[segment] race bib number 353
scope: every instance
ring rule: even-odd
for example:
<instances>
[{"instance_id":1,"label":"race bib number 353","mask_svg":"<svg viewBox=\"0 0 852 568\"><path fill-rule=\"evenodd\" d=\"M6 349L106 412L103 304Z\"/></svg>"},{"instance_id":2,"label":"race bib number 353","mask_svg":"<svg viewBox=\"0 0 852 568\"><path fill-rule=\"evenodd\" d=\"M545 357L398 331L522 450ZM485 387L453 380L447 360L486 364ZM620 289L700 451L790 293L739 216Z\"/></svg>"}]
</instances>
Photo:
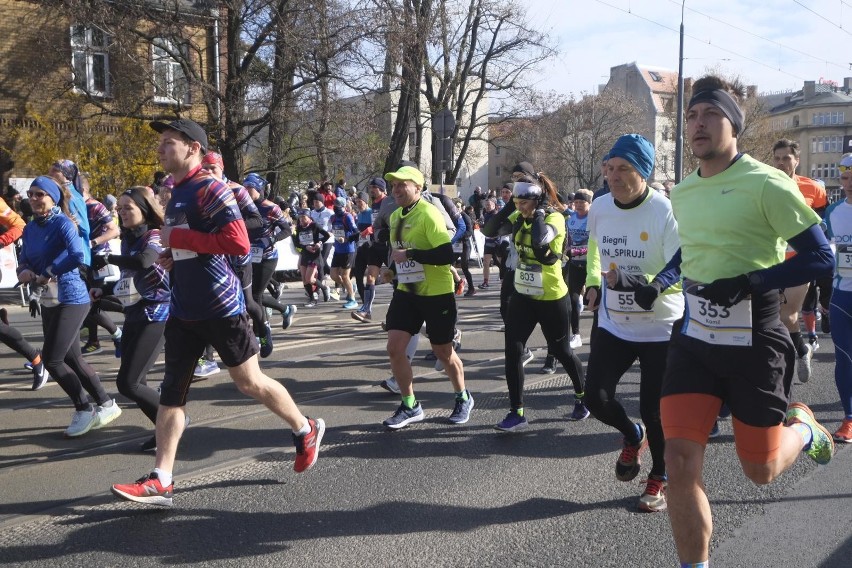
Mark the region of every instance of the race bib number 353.
<instances>
[{"instance_id":1,"label":"race bib number 353","mask_svg":"<svg viewBox=\"0 0 852 568\"><path fill-rule=\"evenodd\" d=\"M752 309L751 300L747 299L729 308L723 307L713 303L692 293L685 293L687 308L687 317L682 330L684 334L710 344L737 346L752 346Z\"/></svg>"}]
</instances>

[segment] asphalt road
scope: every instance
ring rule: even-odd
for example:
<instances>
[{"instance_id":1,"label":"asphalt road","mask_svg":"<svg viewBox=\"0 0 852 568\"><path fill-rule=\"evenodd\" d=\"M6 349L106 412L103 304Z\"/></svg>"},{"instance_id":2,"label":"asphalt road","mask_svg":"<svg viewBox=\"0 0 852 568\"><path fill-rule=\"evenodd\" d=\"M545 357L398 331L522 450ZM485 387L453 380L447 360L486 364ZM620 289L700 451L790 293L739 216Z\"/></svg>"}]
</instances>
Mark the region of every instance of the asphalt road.
<instances>
[{"instance_id":1,"label":"asphalt road","mask_svg":"<svg viewBox=\"0 0 852 568\"><path fill-rule=\"evenodd\" d=\"M470 423L457 427L446 422L453 403L449 382L424 359L426 339L416 361L416 389L427 415L426 421L397 432L386 432L379 423L396 408L399 399L376 386L389 373L380 323L390 289L381 285L373 324L358 324L335 302L299 311L293 328L275 331L276 351L261 364L268 374L286 385L307 415L323 417L328 425L318 465L303 475L293 473L290 432L262 406L240 395L224 371L192 386L188 411L193 420L181 443L176 470L175 506L169 510L116 501L109 493L111 483L131 481L150 471L154 458L137 450L152 430L139 409L118 397L124 412L115 423L75 440L62 439L73 409L64 393L52 382L41 391L29 391L31 379L19 356L2 349L0 366L0 563L19 566L141 566L202 564L212 566L676 566L677 562L666 513L640 514L635 507L647 467L633 483L617 482L613 471L621 436L593 418L577 424L566 420L574 397L566 374L538 375L544 354L542 337L536 332L529 343L538 356L527 368L527 411L532 425L524 434L506 435L492 429L508 409L496 288L459 300L466 379L476 403ZM705 482L713 510L715 527L711 556L714 567L852 567L852 454L843 446L828 466L818 467L804 456L775 483L759 488L743 477L736 458L729 423L722 423L723 435L709 444ZM808 403L833 432L842 417L833 378L833 345L823 337L812 381L794 386L794 398ZM40 324L20 307L9 307L12 323L36 344L40 344ZM91 359L111 394L119 361L107 349ZM630 371L621 382L620 397L632 416L638 416L638 372ZM302 305L302 293L296 288L285 291L285 300ZM162 377L162 357L148 379L154 384ZM592 318L583 313L581 328L586 339ZM585 362L588 345L577 351Z\"/></svg>"}]
</instances>

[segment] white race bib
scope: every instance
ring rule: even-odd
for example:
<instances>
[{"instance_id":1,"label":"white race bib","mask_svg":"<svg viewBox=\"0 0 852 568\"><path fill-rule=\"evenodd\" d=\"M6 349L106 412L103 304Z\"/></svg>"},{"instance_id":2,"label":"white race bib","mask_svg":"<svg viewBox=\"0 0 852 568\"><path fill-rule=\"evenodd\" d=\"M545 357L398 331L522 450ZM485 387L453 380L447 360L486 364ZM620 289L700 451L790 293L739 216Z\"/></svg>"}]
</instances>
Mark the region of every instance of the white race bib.
<instances>
[{"instance_id":1,"label":"white race bib","mask_svg":"<svg viewBox=\"0 0 852 568\"><path fill-rule=\"evenodd\" d=\"M635 291L617 291L607 288L602 288L605 309L608 316L612 321L624 324L653 322L655 318L654 312L645 310L635 302Z\"/></svg>"},{"instance_id":2,"label":"white race bib","mask_svg":"<svg viewBox=\"0 0 852 568\"><path fill-rule=\"evenodd\" d=\"M136 304L142 299L136 287L133 277L127 277L119 280L114 287L113 292L123 306L130 306Z\"/></svg>"},{"instance_id":3,"label":"white race bib","mask_svg":"<svg viewBox=\"0 0 852 568\"><path fill-rule=\"evenodd\" d=\"M255 245L250 247L252 248L250 250L251 260L252 263L261 263L263 259L263 254L264 250L263 246Z\"/></svg>"},{"instance_id":4,"label":"white race bib","mask_svg":"<svg viewBox=\"0 0 852 568\"><path fill-rule=\"evenodd\" d=\"M197 252L185 249L171 248L172 256L175 261L180 261L198 257L198 253ZM176 228L180 228L189 229L188 224L183 224L173 227Z\"/></svg>"},{"instance_id":5,"label":"white race bib","mask_svg":"<svg viewBox=\"0 0 852 568\"><path fill-rule=\"evenodd\" d=\"M396 265L398 283L413 283L423 281L425 280L425 273L423 265L412 259L408 259Z\"/></svg>"},{"instance_id":6,"label":"white race bib","mask_svg":"<svg viewBox=\"0 0 852 568\"><path fill-rule=\"evenodd\" d=\"M42 293L40 302L43 307L54 307L59 305L58 290L58 282L51 280L47 284Z\"/></svg>"},{"instance_id":7,"label":"white race bib","mask_svg":"<svg viewBox=\"0 0 852 568\"><path fill-rule=\"evenodd\" d=\"M836 252L835 256L837 264L837 270L839 275L844 278L852 278L852 248L847 245L842 246L838 246Z\"/></svg>"},{"instance_id":8,"label":"white race bib","mask_svg":"<svg viewBox=\"0 0 852 568\"><path fill-rule=\"evenodd\" d=\"M520 263L515 270L514 283L516 291L525 295L534 296L540 296L544 294L543 285L543 281L542 266Z\"/></svg>"},{"instance_id":9,"label":"white race bib","mask_svg":"<svg viewBox=\"0 0 852 568\"><path fill-rule=\"evenodd\" d=\"M752 346L752 305L750 297L729 308L722 307L696 295L685 291L687 308L685 321L682 330L684 334L710 344L719 345L742 346Z\"/></svg>"},{"instance_id":10,"label":"white race bib","mask_svg":"<svg viewBox=\"0 0 852 568\"><path fill-rule=\"evenodd\" d=\"M299 243L301 246L305 246L313 244L314 239L313 238L313 232L298 232Z\"/></svg>"},{"instance_id":11,"label":"white race bib","mask_svg":"<svg viewBox=\"0 0 852 568\"><path fill-rule=\"evenodd\" d=\"M462 241L455 242L452 246L454 252L459 254L463 252L463 245Z\"/></svg>"}]
</instances>

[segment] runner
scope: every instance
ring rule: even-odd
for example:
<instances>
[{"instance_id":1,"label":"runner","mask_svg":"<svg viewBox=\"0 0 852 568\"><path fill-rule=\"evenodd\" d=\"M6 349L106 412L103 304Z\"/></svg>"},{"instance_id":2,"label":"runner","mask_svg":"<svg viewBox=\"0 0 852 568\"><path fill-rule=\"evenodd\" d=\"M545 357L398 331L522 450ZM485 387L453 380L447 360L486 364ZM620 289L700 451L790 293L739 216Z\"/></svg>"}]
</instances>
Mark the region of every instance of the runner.
<instances>
[{"instance_id":1,"label":"runner","mask_svg":"<svg viewBox=\"0 0 852 568\"><path fill-rule=\"evenodd\" d=\"M394 414L382 423L388 428L398 429L424 419L422 407L415 397L413 389L413 370L406 354L406 347L425 322L432 349L446 370L455 391L456 404L449 418L450 423L461 424L468 422L475 400L465 387L463 365L453 349L452 343L457 312L454 293L453 279L449 267L453 254L446 223L438 209L420 198L425 178L417 168L403 165L397 172L386 174L385 179L392 183L393 196L400 208L393 213L390 220L391 258L396 265L398 284L387 313L388 349L392 371L401 392L402 403Z\"/></svg>"},{"instance_id":2,"label":"runner","mask_svg":"<svg viewBox=\"0 0 852 568\"><path fill-rule=\"evenodd\" d=\"M151 128L160 133L158 155L163 169L172 173L177 179L160 234L161 244L171 248L160 255L160 262L170 273L171 293L170 316L166 326L165 372L156 423L157 454L154 471L131 484L112 485L112 492L121 499L171 507L173 498L173 473L178 443L185 427L185 407L196 362L209 342L214 345L240 391L260 401L291 426L296 451L295 472L305 471L316 462L325 427L321 419L309 419L301 413L284 386L263 374L258 365L257 348L247 316L239 278L234 272L228 257L248 254L250 249L248 236L232 190L200 168L202 157L207 150L207 135L199 125L187 119L178 119L169 123L151 122Z\"/></svg>"},{"instance_id":3,"label":"runner","mask_svg":"<svg viewBox=\"0 0 852 568\"><path fill-rule=\"evenodd\" d=\"M318 299L317 290L321 290L326 303L329 298L328 288L321 282L320 267L322 263L321 255L324 243L330 239L331 235L314 222L308 209L299 210L294 246L300 254L299 261L299 269L308 300L304 307L311 308L316 307Z\"/></svg>"},{"instance_id":4,"label":"runner","mask_svg":"<svg viewBox=\"0 0 852 568\"><path fill-rule=\"evenodd\" d=\"M738 135L743 129L744 115L737 101L743 92L718 77L708 76L695 81L686 116L687 137L700 166L672 191L671 200L681 242L682 270L687 307L684 318L673 326L661 401L661 413L666 442L665 458L669 477L667 492L669 517L681 566L708 566L712 524L710 506L702 478L706 441L723 401L731 408L736 449L745 475L757 484L767 484L792 465L801 450L818 463L828 463L834 451L831 434L816 421L810 409L802 403L788 404L796 351L780 318L779 289L799 285L829 273L833 264L832 254L819 225L819 217L805 202L792 179L779 171L737 151ZM798 253L784 261L783 239ZM665 288L656 281L649 286L655 291ZM678 254L670 263L679 264Z\"/></svg>"},{"instance_id":5,"label":"runner","mask_svg":"<svg viewBox=\"0 0 852 568\"><path fill-rule=\"evenodd\" d=\"M640 456L645 447L651 448L652 466L638 504L640 510L651 512L664 511L667 505L665 496L666 470L664 455L665 444L660 417L660 395L672 325L683 312L684 305L680 287L674 286L658 299L652 309L637 303L635 290L648 283L647 275L657 275L680 248L677 229L668 198L648 186L647 181L653 170L655 154L653 145L641 135L629 134L620 137L608 154L607 175L610 193L598 198L588 214L588 274L585 281L590 310L599 310L598 327L592 340L586 375L587 405L593 416L623 434L622 448L615 465L615 478L625 482L633 480L640 471ZM639 409L642 423L633 423L615 395L619 381L638 358L640 368ZM607 279L602 286L602 271Z\"/></svg>"},{"instance_id":6,"label":"runner","mask_svg":"<svg viewBox=\"0 0 852 568\"><path fill-rule=\"evenodd\" d=\"M334 213L330 221L331 230L334 240L333 246L334 252L331 264L331 277L337 287L342 287L346 294L346 301L342 307L350 310L359 306L355 300L353 287L349 275L354 262L356 244L359 234L358 228L352 215L346 211L348 200L344 197L336 197L334 204Z\"/></svg>"},{"instance_id":7,"label":"runner","mask_svg":"<svg viewBox=\"0 0 852 568\"><path fill-rule=\"evenodd\" d=\"M359 309L351 314L354 319L367 323L372 320L372 308L375 297L375 288L381 267L389 265L389 224L390 216L398 207L392 196L387 195L387 188L385 180L379 177L374 177L369 182L368 189L371 200L372 222L372 236L367 255L367 271L365 280L364 301Z\"/></svg>"}]
</instances>

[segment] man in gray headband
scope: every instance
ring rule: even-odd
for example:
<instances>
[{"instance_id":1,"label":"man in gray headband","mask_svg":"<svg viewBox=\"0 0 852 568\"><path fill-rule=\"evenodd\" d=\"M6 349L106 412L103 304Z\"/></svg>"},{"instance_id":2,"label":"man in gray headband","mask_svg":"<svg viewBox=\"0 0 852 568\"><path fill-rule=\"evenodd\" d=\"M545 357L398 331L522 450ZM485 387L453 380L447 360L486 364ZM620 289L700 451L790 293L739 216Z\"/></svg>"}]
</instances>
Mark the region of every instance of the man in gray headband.
<instances>
[{"instance_id":1,"label":"man in gray headband","mask_svg":"<svg viewBox=\"0 0 852 568\"><path fill-rule=\"evenodd\" d=\"M726 91L722 89L706 89L695 93L690 100L687 108L688 110L698 103L707 103L719 109L731 123L734 129L735 136L743 131L744 113L732 96Z\"/></svg>"}]
</instances>

